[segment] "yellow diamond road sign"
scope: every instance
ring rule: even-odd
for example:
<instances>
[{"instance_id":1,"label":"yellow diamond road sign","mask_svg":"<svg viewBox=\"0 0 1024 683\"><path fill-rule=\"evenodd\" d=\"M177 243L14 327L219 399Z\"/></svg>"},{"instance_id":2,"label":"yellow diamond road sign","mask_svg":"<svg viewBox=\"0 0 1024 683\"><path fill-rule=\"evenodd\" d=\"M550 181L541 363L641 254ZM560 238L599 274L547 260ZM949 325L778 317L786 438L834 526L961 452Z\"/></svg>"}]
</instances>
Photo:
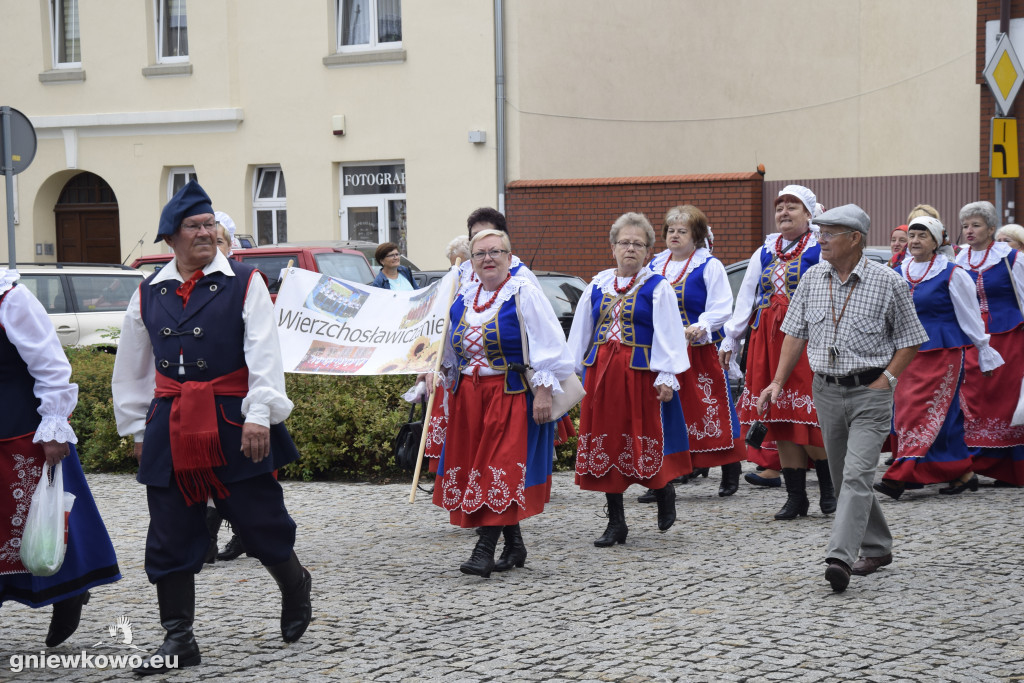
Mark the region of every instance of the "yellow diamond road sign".
<instances>
[{"instance_id":1,"label":"yellow diamond road sign","mask_svg":"<svg viewBox=\"0 0 1024 683\"><path fill-rule=\"evenodd\" d=\"M985 78L996 100L1001 112L1006 113L1012 104L1016 95L1024 81L1024 70L1011 44L1008 34L1003 34L999 40L994 53L984 71Z\"/></svg>"}]
</instances>

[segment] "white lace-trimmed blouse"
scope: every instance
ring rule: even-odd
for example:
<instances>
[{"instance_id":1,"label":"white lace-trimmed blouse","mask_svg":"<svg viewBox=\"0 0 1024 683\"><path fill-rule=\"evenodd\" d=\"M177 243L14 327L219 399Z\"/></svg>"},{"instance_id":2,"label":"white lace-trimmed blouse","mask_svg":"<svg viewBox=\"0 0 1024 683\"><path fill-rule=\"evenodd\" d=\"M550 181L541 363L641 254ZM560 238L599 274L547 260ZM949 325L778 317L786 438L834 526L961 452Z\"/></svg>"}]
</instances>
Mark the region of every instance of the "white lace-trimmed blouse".
<instances>
[{"instance_id":1,"label":"white lace-trimmed blouse","mask_svg":"<svg viewBox=\"0 0 1024 683\"><path fill-rule=\"evenodd\" d=\"M666 279L658 284L653 293L653 336L650 359L650 369L658 374L654 382L655 386L664 385L678 391L680 385L675 377L690 368L686 344L679 341L685 339L685 332L679 313L676 294ZM568 344L574 358L576 374L582 374L584 361L592 340L596 322L593 317L592 297L599 294L617 296L615 286L625 287L632 278L617 278L614 268L603 271L595 276L578 302L571 329ZM654 273L646 268L641 268L633 289L641 287ZM617 326L613 324L611 337L617 338Z\"/></svg>"},{"instance_id":2,"label":"white lace-trimmed blouse","mask_svg":"<svg viewBox=\"0 0 1024 683\"><path fill-rule=\"evenodd\" d=\"M33 392L41 402L38 411L42 419L32 441L40 443L51 441L62 443L77 443L77 438L68 420L77 403L78 385L70 383L71 367L45 309L25 287L15 287L0 306L0 324L26 364L35 382ZM0 294L10 288L16 276L0 272Z\"/></svg>"},{"instance_id":3,"label":"white lace-trimmed blouse","mask_svg":"<svg viewBox=\"0 0 1024 683\"><path fill-rule=\"evenodd\" d=\"M708 262L703 272L703 278L707 294L704 311L692 325L697 326L705 331L700 343L705 343L710 340L711 334L718 330L731 318L733 309L733 297L727 274L720 260L715 259L707 248L702 247L695 250L690 261L671 261L672 253L668 249L655 256L649 267L653 272L664 275L671 285L682 273L684 265L689 273Z\"/></svg>"}]
</instances>

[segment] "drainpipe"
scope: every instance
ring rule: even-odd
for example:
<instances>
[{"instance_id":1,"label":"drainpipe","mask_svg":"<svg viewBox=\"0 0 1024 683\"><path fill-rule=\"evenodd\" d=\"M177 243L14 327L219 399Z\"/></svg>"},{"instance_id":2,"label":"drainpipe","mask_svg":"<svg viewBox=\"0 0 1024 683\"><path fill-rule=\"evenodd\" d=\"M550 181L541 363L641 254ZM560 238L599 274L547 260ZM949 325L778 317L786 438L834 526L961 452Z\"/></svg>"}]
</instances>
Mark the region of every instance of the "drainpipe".
<instances>
[{"instance_id":1,"label":"drainpipe","mask_svg":"<svg viewBox=\"0 0 1024 683\"><path fill-rule=\"evenodd\" d=\"M505 92L503 0L494 0L495 34L495 72L496 94L496 130L498 211L505 213L506 159L505 121Z\"/></svg>"},{"instance_id":2,"label":"drainpipe","mask_svg":"<svg viewBox=\"0 0 1024 683\"><path fill-rule=\"evenodd\" d=\"M1014 179L1006 179L999 200L999 225L1015 222L1015 207L1016 191ZM1000 33L1008 34L1010 29L1011 0L1000 0L1000 22L999 29ZM1013 117L1015 107L1011 104L1008 111L1003 114L1008 117ZM1005 212L1002 205L1005 196L1007 209Z\"/></svg>"}]
</instances>

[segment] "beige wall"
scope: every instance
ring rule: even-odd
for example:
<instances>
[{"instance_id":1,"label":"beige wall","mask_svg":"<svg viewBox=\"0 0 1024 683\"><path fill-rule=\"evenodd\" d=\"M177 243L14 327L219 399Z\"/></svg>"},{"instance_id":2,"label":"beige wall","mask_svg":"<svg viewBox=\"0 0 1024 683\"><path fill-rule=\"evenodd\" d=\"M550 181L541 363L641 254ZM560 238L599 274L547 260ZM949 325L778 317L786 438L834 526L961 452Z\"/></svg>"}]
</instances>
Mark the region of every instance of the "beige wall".
<instances>
[{"instance_id":1,"label":"beige wall","mask_svg":"<svg viewBox=\"0 0 1024 683\"><path fill-rule=\"evenodd\" d=\"M508 0L510 177L516 179L658 175L748 171L763 163L770 179L970 172L978 170L978 86L974 82L975 2L971 0L745 0L710 2L703 0L558 0Z\"/></svg>"},{"instance_id":2,"label":"beige wall","mask_svg":"<svg viewBox=\"0 0 1024 683\"><path fill-rule=\"evenodd\" d=\"M77 169L98 174L112 186L119 203L123 258L145 232L146 253L161 250L153 242L160 209L166 199L166 167L193 165L217 208L230 213L242 232L254 233L251 202L252 168L257 165L280 164L287 180L288 240L338 239L340 232L339 163L404 160L406 167L410 257L423 267L445 264L443 245L464 230L464 218L477 206L496 203L492 4L475 0L445 0L443 12L431 3L407 0L402 6L404 63L326 67L321 60L334 52L334 2L303 0L303 10L269 0L192 0L188 5L190 76L144 77L141 70L153 63L152 4L149 0L109 0L81 3L82 66L87 78L79 83L41 84L38 75L49 67L49 32L45 1L3 3L4 20L0 24L0 57L15 64L0 71L2 101L42 123L38 153L31 167L19 177L20 226L17 231L18 260L34 260L33 244L54 241L53 202L68 177L62 122L49 117L95 114L185 112L199 119L239 110L241 122L105 126L70 125L77 133ZM343 138L332 135L331 115L345 114L348 132ZM487 130L486 145L468 143L469 130ZM0 256L6 260L6 238Z\"/></svg>"}]
</instances>

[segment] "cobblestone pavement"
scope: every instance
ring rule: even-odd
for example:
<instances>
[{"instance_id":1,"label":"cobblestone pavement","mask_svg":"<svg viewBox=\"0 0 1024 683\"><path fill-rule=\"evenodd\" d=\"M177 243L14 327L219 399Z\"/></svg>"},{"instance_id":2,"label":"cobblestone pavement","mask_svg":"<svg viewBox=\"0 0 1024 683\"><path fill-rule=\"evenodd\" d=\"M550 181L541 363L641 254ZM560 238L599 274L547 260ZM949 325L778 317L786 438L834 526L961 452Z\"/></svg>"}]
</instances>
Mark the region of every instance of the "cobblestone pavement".
<instances>
[{"instance_id":1,"label":"cobblestone pavement","mask_svg":"<svg viewBox=\"0 0 1024 683\"><path fill-rule=\"evenodd\" d=\"M601 550L591 544L604 528L603 495L578 491L569 473L555 475L552 499L545 513L522 523L529 554L526 568L484 579L462 575L456 567L468 557L476 538L472 531L453 528L424 493L410 506L407 486L284 482L287 503L299 526L297 552L313 575L314 621L300 642L286 646L279 637L279 593L270 577L252 557L211 565L198 576L196 634L203 652L203 665L155 679L275 681L542 681L993 681L1024 680L1024 579L1021 534L1024 523L1024 491L989 486L950 499L931 486L882 503L896 538L894 564L869 577L854 577L845 594L833 594L823 579L823 553L832 519L813 509L808 517L784 523L771 519L785 497L780 489L757 489L741 481L738 495L719 499L716 470L709 478L678 486L679 522L665 534L656 531L656 506L635 503L636 487L627 493L628 543ZM88 478L115 543L124 580L95 590L76 635L49 653L105 655L151 652L161 643L154 589L144 577L143 550L147 517L143 487L128 476L92 475ZM136 678L126 670L11 670L11 655L40 653L51 613L7 602L0 611L0 681L104 681ZM131 620L137 651L115 642L106 629L122 614Z\"/></svg>"}]
</instances>

